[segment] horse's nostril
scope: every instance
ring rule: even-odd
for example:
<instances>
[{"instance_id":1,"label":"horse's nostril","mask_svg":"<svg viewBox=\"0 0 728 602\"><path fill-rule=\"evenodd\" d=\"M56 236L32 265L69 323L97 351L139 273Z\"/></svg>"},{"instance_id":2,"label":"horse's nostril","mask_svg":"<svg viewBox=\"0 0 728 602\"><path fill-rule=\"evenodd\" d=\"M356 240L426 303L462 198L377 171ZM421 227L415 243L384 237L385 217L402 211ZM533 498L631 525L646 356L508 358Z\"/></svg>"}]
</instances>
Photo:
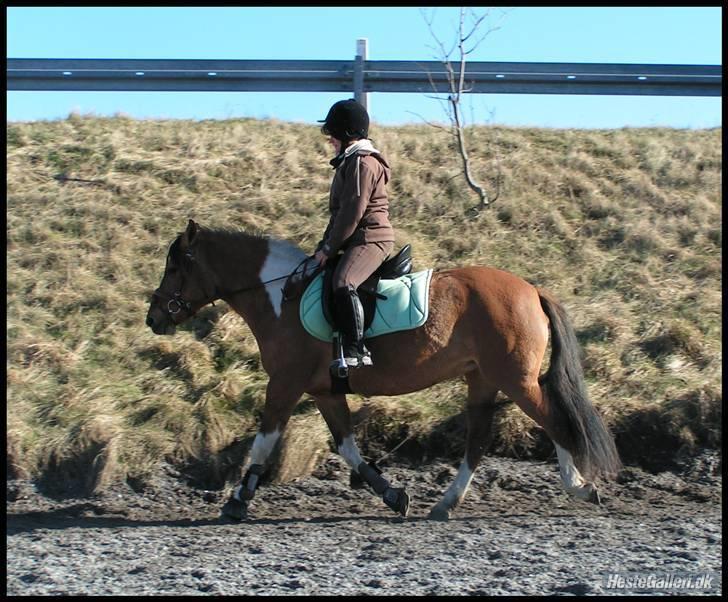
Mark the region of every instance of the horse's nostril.
<instances>
[{"instance_id":1,"label":"horse's nostril","mask_svg":"<svg viewBox=\"0 0 728 602\"><path fill-rule=\"evenodd\" d=\"M148 316L146 320L146 324L148 327L152 327L154 322L152 318Z\"/></svg>"}]
</instances>

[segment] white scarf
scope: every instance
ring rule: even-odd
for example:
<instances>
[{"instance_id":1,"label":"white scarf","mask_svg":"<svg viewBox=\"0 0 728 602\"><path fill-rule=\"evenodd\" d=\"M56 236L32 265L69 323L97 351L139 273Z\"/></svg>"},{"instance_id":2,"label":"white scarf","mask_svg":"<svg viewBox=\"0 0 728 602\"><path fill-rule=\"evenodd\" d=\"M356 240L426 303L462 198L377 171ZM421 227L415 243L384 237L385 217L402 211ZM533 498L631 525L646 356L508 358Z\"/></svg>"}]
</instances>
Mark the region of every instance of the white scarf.
<instances>
[{"instance_id":1,"label":"white scarf","mask_svg":"<svg viewBox=\"0 0 728 602\"><path fill-rule=\"evenodd\" d=\"M345 157L348 157L357 152L362 150L374 153L380 153L372 144L371 140L367 139L362 139L352 144L345 149L344 154Z\"/></svg>"}]
</instances>

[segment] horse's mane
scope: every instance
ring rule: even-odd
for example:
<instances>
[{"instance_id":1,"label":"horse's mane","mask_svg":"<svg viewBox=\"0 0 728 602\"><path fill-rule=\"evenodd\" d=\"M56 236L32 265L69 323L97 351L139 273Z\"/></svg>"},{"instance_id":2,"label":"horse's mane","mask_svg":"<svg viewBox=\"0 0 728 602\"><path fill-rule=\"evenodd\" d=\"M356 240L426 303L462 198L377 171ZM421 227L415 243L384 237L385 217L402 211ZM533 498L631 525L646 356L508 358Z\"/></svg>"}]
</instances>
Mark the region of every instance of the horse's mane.
<instances>
[{"instance_id":1,"label":"horse's mane","mask_svg":"<svg viewBox=\"0 0 728 602\"><path fill-rule=\"evenodd\" d=\"M278 243L276 246L280 249L289 249L283 253L293 252L294 254L303 252L298 245L288 240L277 238L268 234L258 231L250 231L238 228L227 227L225 228L210 228L200 226L206 237L211 237L233 246L241 241L255 241L273 243Z\"/></svg>"},{"instance_id":2,"label":"horse's mane","mask_svg":"<svg viewBox=\"0 0 728 602\"><path fill-rule=\"evenodd\" d=\"M241 239L263 241L271 238L259 232L249 232L241 229L229 228L210 228L198 225L199 229L203 233L205 237L211 237L229 244L233 244L240 241ZM180 253L181 239L184 233L179 233L170 245L168 253L168 262L170 258L176 261L180 260Z\"/></svg>"},{"instance_id":3,"label":"horse's mane","mask_svg":"<svg viewBox=\"0 0 728 602\"><path fill-rule=\"evenodd\" d=\"M276 238L258 231L252 232L237 228L211 228L198 225L201 234L208 240L214 240L224 248L232 251L243 248L244 243L266 243L273 252L280 256L286 257L296 261L305 254L297 245L290 241ZM181 251L181 239L184 233L180 233L170 245L167 257L167 266L171 261L176 264L182 262Z\"/></svg>"},{"instance_id":4,"label":"horse's mane","mask_svg":"<svg viewBox=\"0 0 728 602\"><path fill-rule=\"evenodd\" d=\"M246 239L263 240L269 240L273 237L259 231L249 231L239 228L228 227L224 228L212 228L200 226L200 229L208 235L217 238L229 239L232 241L236 241L242 238Z\"/></svg>"}]
</instances>

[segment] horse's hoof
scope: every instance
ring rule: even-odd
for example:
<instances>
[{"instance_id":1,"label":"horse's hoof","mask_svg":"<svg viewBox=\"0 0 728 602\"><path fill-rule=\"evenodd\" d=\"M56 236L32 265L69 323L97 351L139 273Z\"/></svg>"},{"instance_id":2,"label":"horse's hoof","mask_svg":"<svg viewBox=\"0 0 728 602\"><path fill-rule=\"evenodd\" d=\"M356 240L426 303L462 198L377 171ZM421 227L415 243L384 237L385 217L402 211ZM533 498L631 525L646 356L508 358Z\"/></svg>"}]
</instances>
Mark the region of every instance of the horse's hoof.
<instances>
[{"instance_id":1,"label":"horse's hoof","mask_svg":"<svg viewBox=\"0 0 728 602\"><path fill-rule=\"evenodd\" d=\"M448 521L450 517L450 512L442 507L436 505L433 507L428 516L428 519L438 521Z\"/></svg>"},{"instance_id":2,"label":"horse's hoof","mask_svg":"<svg viewBox=\"0 0 728 602\"><path fill-rule=\"evenodd\" d=\"M403 516L407 516L409 509L409 497L404 488L398 488L388 487L383 494L383 499L386 505Z\"/></svg>"},{"instance_id":3,"label":"horse's hoof","mask_svg":"<svg viewBox=\"0 0 728 602\"><path fill-rule=\"evenodd\" d=\"M592 489L587 500L588 501L597 505L601 505L601 499L599 494L597 488L592 486Z\"/></svg>"},{"instance_id":4,"label":"horse's hoof","mask_svg":"<svg viewBox=\"0 0 728 602\"><path fill-rule=\"evenodd\" d=\"M221 517L231 519L237 521L241 521L247 518L247 505L233 497L231 497L224 505L221 511Z\"/></svg>"}]
</instances>

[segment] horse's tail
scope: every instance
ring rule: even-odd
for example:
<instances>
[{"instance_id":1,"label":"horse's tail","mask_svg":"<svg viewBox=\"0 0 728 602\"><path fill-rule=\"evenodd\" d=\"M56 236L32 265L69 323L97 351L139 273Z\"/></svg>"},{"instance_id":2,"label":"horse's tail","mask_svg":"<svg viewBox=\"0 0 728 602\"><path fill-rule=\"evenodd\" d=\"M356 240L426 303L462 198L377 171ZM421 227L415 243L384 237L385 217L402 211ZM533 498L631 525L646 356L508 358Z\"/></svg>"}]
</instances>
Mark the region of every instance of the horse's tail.
<instances>
[{"instance_id":1,"label":"horse's tail","mask_svg":"<svg viewBox=\"0 0 728 602\"><path fill-rule=\"evenodd\" d=\"M580 350L574 330L563 306L549 292L538 290L539 296L542 307L550 322L552 353L549 370L539 379L549 401L557 406L557 413L565 417L571 441L570 452L581 472L588 478L593 478L600 474L607 478L613 477L622 466L612 437L588 397L580 355Z\"/></svg>"}]
</instances>

